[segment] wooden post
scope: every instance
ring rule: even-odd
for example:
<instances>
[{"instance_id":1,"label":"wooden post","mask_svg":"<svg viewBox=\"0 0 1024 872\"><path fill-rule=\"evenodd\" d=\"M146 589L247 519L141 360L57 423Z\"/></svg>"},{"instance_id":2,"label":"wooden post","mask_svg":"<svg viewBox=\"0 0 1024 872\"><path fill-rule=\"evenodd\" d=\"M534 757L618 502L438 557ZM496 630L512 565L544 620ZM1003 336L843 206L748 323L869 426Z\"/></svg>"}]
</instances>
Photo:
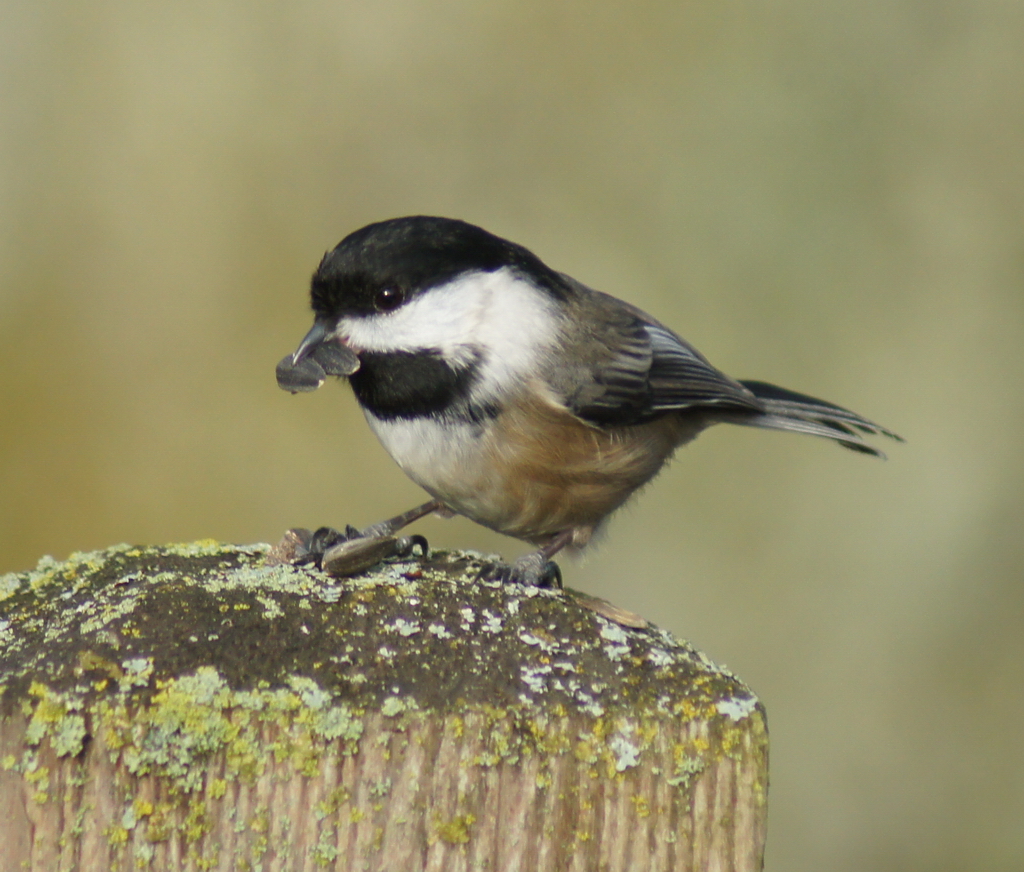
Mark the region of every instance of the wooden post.
<instances>
[{"instance_id":1,"label":"wooden post","mask_svg":"<svg viewBox=\"0 0 1024 872\"><path fill-rule=\"evenodd\" d=\"M692 648L633 616L579 595L475 581L481 563L469 554L435 552L426 560L392 561L361 577L337 581L313 569L267 564L267 546L239 547L204 542L163 548L115 547L0 578L0 870L448 870L581 870L760 870L766 819L767 737L763 709L745 685Z\"/></svg>"}]
</instances>

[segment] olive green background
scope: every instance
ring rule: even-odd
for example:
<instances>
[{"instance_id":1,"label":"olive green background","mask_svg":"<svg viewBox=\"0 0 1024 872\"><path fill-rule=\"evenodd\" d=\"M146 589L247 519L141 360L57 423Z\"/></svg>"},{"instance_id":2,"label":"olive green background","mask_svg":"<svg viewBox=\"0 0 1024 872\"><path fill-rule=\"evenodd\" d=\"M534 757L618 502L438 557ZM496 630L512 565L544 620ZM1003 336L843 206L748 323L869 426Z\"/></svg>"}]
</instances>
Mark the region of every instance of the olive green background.
<instances>
[{"instance_id":1,"label":"olive green background","mask_svg":"<svg viewBox=\"0 0 1024 872\"><path fill-rule=\"evenodd\" d=\"M154 543L210 537L239 542L275 540L288 526L374 522L423 499L375 443L344 385L294 397L277 390L272 369L308 329L307 282L323 251L368 221L417 212L461 217L529 246L553 266L643 307L681 332L731 376L769 380L849 406L907 436L883 464L814 439L728 427L707 432L611 524L606 537L581 563L562 561L568 583L643 613L732 666L766 701L773 736L768 869L795 872L1024 869L1024 3L1013 2L738 0L715 3L499 2L2 2L0 14L0 572L122 541ZM418 525L434 544L519 554L524 548L460 519Z\"/></svg>"}]
</instances>

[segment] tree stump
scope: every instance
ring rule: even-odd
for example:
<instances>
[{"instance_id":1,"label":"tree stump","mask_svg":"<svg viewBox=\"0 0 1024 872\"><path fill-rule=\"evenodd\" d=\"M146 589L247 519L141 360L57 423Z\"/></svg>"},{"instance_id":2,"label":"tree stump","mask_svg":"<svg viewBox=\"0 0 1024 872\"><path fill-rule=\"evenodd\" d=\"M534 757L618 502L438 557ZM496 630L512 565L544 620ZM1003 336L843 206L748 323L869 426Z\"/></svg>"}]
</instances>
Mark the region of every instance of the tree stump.
<instances>
[{"instance_id":1,"label":"tree stump","mask_svg":"<svg viewBox=\"0 0 1024 872\"><path fill-rule=\"evenodd\" d=\"M270 564L267 546L240 547L203 542L159 548L120 546L58 562L46 557L33 572L0 576L0 870L490 870L608 870L756 870L762 867L767 788L767 737L763 707L739 680L664 631L581 594L478 581L480 556L435 551L426 559L393 560L360 577L340 580L308 567Z\"/></svg>"}]
</instances>

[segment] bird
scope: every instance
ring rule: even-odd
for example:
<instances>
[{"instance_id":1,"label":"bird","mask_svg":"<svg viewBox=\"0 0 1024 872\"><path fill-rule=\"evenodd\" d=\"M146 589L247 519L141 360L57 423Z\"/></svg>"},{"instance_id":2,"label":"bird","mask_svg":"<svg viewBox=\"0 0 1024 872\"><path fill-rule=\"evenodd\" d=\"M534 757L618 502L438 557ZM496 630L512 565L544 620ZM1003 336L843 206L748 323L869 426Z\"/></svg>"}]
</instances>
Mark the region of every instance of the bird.
<instances>
[{"instance_id":1,"label":"bird","mask_svg":"<svg viewBox=\"0 0 1024 872\"><path fill-rule=\"evenodd\" d=\"M293 393L316 390L329 375L347 379L373 433L405 474L430 495L430 501L364 530L321 528L307 548L317 560L344 540L386 538L426 514L461 515L494 531L531 543L536 549L510 563L493 563L486 574L503 582L544 586L561 585L561 572L551 558L564 549L583 549L613 513L663 469L676 450L713 425L724 423L821 436L853 451L884 458L865 436L883 436L902 441L896 433L840 406L761 381L735 380L714 367L691 343L642 310L551 268L529 249L458 219L418 215L375 222L351 233L322 257L309 286L314 323L295 351L277 364L278 385Z\"/></svg>"}]
</instances>

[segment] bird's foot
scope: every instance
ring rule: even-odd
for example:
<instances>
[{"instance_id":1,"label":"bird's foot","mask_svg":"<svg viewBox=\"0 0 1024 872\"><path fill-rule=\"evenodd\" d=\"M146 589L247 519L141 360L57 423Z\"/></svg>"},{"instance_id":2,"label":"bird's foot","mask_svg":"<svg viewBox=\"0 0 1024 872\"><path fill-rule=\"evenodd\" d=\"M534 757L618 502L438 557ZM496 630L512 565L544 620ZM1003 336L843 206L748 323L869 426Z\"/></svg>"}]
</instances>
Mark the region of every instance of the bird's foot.
<instances>
[{"instance_id":1,"label":"bird's foot","mask_svg":"<svg viewBox=\"0 0 1024 872\"><path fill-rule=\"evenodd\" d=\"M502 562L488 564L481 572L480 577L487 580L498 581L504 584L518 584L558 590L563 588L561 570L555 562L547 559L541 552L532 552L519 558L511 564Z\"/></svg>"},{"instance_id":2,"label":"bird's foot","mask_svg":"<svg viewBox=\"0 0 1024 872\"><path fill-rule=\"evenodd\" d=\"M267 556L269 563L315 564L333 576L347 576L357 574L390 557L408 557L418 546L423 557L428 555L428 542L423 536L397 537L395 533L409 524L433 512L445 510L444 505L434 499L405 512L360 531L349 524L343 533L331 527L322 527L312 532L305 528L295 528L288 531L278 545Z\"/></svg>"},{"instance_id":3,"label":"bird's foot","mask_svg":"<svg viewBox=\"0 0 1024 872\"><path fill-rule=\"evenodd\" d=\"M303 529L293 531L300 536L300 544L294 563L313 563L320 567L327 552L338 545L361 538L360 531L351 525L347 525L343 532L331 527L323 526L313 532Z\"/></svg>"},{"instance_id":4,"label":"bird's foot","mask_svg":"<svg viewBox=\"0 0 1024 872\"><path fill-rule=\"evenodd\" d=\"M287 562L298 564L314 564L332 576L341 577L355 575L391 557L409 557L417 546L425 557L429 547L426 538L420 535L401 537L390 535L368 535L349 525L344 532L328 527L322 527L312 532L304 528L289 530L278 549L290 551Z\"/></svg>"}]
</instances>

